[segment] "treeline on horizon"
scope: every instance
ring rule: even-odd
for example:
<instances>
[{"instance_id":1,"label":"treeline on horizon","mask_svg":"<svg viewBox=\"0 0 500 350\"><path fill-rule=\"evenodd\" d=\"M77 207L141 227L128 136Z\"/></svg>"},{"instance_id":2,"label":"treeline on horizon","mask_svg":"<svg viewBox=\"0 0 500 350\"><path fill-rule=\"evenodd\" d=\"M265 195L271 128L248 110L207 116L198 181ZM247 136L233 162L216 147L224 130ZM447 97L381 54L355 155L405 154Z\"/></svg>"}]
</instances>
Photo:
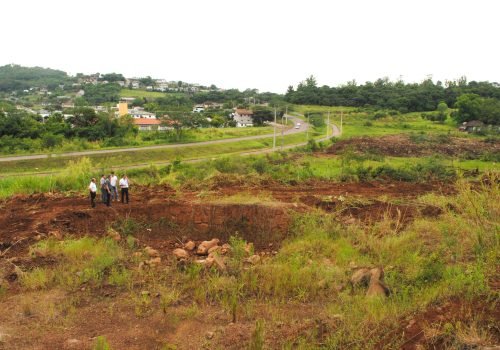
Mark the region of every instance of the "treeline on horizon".
<instances>
[{"instance_id":1,"label":"treeline on horizon","mask_svg":"<svg viewBox=\"0 0 500 350\"><path fill-rule=\"evenodd\" d=\"M498 83L467 81L465 77L455 81L449 81L444 84L439 81L435 83L429 78L420 83L405 83L401 81L392 82L387 78L359 85L354 81L338 87L331 87L326 85L319 87L314 76L311 76L304 81L298 84L297 89L290 85L284 97L288 103L299 104L332 106L371 107L375 109L385 109L394 110L402 113L432 111L436 110L439 104L444 102L447 106L459 109L452 116L459 122L478 120L491 124L498 124L500 120L500 87Z\"/></svg>"},{"instance_id":2,"label":"treeline on horizon","mask_svg":"<svg viewBox=\"0 0 500 350\"><path fill-rule=\"evenodd\" d=\"M248 89L241 91L235 89L207 91L194 93L165 93L163 97L137 99L134 103L160 115L175 111L188 113L194 104L209 101L223 103L226 110L235 107L248 107L252 101L259 103L266 102L273 106L282 106L287 103L329 106L345 106L392 110L402 113L413 112L436 111L439 104L445 103L449 107L458 109L452 115L457 122L480 120L489 124L500 124L500 87L498 83L469 81L464 77L455 81L435 82L428 78L420 83L406 83L400 80L394 82L384 78L358 85L354 80L338 87L318 86L314 76L310 76L296 87L290 86L284 95L266 92L262 93L255 89ZM13 91L34 86L51 88L56 92L48 99L55 100L57 94L64 94L59 85L74 81L77 77L70 77L64 71L37 67L24 67L16 65L7 65L0 68L0 91ZM95 105L109 102L114 103L119 100L121 87L114 81L125 78L121 73L101 74L101 80L106 80L110 83L96 85L83 84L85 95L76 101L78 105Z\"/></svg>"}]
</instances>

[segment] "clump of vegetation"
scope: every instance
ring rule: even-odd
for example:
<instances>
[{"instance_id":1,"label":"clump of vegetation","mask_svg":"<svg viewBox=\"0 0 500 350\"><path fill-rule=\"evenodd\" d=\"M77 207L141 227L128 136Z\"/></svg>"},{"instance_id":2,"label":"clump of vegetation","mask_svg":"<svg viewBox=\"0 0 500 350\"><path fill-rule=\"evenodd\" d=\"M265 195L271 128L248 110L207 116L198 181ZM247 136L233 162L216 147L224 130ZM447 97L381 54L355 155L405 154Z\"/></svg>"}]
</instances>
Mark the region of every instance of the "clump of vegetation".
<instances>
[{"instance_id":1,"label":"clump of vegetation","mask_svg":"<svg viewBox=\"0 0 500 350\"><path fill-rule=\"evenodd\" d=\"M44 289L54 286L58 286L72 290L79 287L83 284L91 286L99 286L104 282L110 271L112 272L110 277L112 284L123 285L128 279L128 273L116 267L124 259L124 251L115 241L109 238L96 239L91 237L85 237L78 239L69 239L62 241L51 239L44 240L31 247L31 255L50 256L57 260L56 268L36 268L22 274L21 283L28 290Z\"/></svg>"}]
</instances>

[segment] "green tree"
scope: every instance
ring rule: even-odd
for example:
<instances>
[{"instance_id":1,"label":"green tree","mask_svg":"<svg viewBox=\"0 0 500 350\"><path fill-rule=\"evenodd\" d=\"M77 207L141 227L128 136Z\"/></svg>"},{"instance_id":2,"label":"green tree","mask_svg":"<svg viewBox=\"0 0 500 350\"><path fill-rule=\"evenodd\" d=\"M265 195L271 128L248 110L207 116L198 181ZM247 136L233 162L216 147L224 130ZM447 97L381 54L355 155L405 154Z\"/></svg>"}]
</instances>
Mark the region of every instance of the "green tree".
<instances>
[{"instance_id":1,"label":"green tree","mask_svg":"<svg viewBox=\"0 0 500 350\"><path fill-rule=\"evenodd\" d=\"M453 115L454 119L459 123L480 119L481 108L483 101L480 95L474 94L465 94L458 97L455 107L457 110Z\"/></svg>"}]
</instances>

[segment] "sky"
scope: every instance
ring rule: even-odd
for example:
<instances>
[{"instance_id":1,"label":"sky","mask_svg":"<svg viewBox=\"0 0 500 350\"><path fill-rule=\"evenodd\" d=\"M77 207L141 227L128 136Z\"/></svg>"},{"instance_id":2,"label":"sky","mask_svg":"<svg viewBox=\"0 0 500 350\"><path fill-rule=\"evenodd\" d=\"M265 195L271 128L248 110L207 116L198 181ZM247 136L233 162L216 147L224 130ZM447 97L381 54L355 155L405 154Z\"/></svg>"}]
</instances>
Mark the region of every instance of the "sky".
<instances>
[{"instance_id":1,"label":"sky","mask_svg":"<svg viewBox=\"0 0 500 350\"><path fill-rule=\"evenodd\" d=\"M312 74L320 85L338 86L352 80L361 83L387 77L392 80L402 79L406 82L419 82L431 76L434 81L453 80L465 75L469 80L500 82L500 27L498 20L500 1L496 0L397 0L305 0L301 1L261 0L64 0L2 0L0 10L3 14L0 23L0 65L15 63L27 66L40 66L63 70L69 73L121 73L127 77L147 76L243 90L249 88L285 94L288 85L296 85Z\"/></svg>"}]
</instances>

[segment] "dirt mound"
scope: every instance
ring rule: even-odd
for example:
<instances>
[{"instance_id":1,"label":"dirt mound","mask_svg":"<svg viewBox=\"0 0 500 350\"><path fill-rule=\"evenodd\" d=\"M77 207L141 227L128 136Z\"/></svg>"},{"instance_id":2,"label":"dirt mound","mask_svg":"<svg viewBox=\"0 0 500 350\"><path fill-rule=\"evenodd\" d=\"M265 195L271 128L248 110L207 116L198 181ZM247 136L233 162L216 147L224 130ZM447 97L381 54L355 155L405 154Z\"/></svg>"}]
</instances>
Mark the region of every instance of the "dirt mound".
<instances>
[{"instance_id":1,"label":"dirt mound","mask_svg":"<svg viewBox=\"0 0 500 350\"><path fill-rule=\"evenodd\" d=\"M439 154L447 156L458 156L468 159L475 159L486 153L495 153L500 152L500 143L489 143L476 139L445 136L447 135L432 136L399 134L401 135L390 135L378 137L357 137L337 142L327 149L327 154L339 154L349 149L359 153L369 153L386 156L404 157L427 156L435 154Z\"/></svg>"},{"instance_id":2,"label":"dirt mound","mask_svg":"<svg viewBox=\"0 0 500 350\"><path fill-rule=\"evenodd\" d=\"M495 302L487 299L483 300L478 299L470 301L455 298L438 305L434 305L429 307L423 312L408 320L401 320L404 328L399 330L404 334L405 341L400 349L411 350L424 348L427 349L448 349L454 347L450 343L450 330L447 326L460 324L464 330L465 335L469 326L473 335L474 327L480 326L489 327L497 323L500 318L500 311ZM462 349L475 349L488 344L480 344L481 338L473 337L463 337ZM500 340L500 334L497 329L494 339L489 339L489 343L498 343Z\"/></svg>"}]
</instances>

